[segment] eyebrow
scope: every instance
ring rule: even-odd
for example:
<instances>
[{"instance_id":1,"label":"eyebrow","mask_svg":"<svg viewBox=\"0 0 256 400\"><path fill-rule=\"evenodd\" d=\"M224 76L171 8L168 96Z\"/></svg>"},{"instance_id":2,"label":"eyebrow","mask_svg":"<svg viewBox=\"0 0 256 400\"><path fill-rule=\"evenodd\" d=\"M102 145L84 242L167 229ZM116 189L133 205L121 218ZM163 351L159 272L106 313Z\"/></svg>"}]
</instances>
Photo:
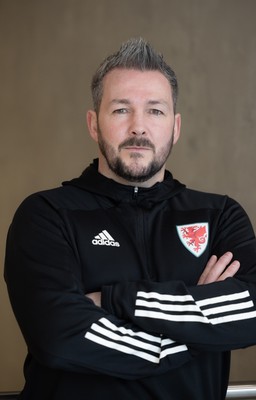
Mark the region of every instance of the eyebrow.
<instances>
[{"instance_id":1,"label":"eyebrow","mask_svg":"<svg viewBox=\"0 0 256 400\"><path fill-rule=\"evenodd\" d=\"M161 104L159 105L164 105L168 107L169 105L170 104L166 101L162 99L158 99L160 100L149 100L147 103L147 104L152 105L157 105Z\"/></svg>"},{"instance_id":2,"label":"eyebrow","mask_svg":"<svg viewBox=\"0 0 256 400\"><path fill-rule=\"evenodd\" d=\"M167 107L169 107L170 106L168 102L162 99L158 99L160 100L148 100L146 104L151 105L161 105L161 104ZM131 101L125 98L120 98L122 99L115 99L111 100L110 104L119 104L130 105L131 103Z\"/></svg>"},{"instance_id":3,"label":"eyebrow","mask_svg":"<svg viewBox=\"0 0 256 400\"><path fill-rule=\"evenodd\" d=\"M109 103L114 104L127 104L125 105L132 103L127 99L122 98L124 99L115 99L111 100L111 102Z\"/></svg>"}]
</instances>

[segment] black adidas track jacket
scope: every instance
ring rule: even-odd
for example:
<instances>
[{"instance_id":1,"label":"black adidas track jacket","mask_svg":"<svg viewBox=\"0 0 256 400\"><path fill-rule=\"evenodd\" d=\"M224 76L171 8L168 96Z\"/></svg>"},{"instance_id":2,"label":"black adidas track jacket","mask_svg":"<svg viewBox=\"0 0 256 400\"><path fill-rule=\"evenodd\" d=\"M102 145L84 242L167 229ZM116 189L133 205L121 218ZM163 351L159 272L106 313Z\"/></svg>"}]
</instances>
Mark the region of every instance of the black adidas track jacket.
<instances>
[{"instance_id":1,"label":"black adidas track jacket","mask_svg":"<svg viewBox=\"0 0 256 400\"><path fill-rule=\"evenodd\" d=\"M16 213L8 234L6 254L5 277L13 309L28 347L28 354L24 368L26 383L20 398L27 400L68 400L103 399L132 400L224 400L228 379L230 350L256 344L256 241L251 225L243 209L233 200L227 197L189 190L166 172L165 180L149 188L136 188L119 184L99 174L96 159L79 178L64 183L62 187L34 194L23 202ZM198 280L211 254L221 255L229 250L242 263L236 277L212 284L197 286ZM84 294L102 290L102 308L96 307Z\"/></svg>"}]
</instances>

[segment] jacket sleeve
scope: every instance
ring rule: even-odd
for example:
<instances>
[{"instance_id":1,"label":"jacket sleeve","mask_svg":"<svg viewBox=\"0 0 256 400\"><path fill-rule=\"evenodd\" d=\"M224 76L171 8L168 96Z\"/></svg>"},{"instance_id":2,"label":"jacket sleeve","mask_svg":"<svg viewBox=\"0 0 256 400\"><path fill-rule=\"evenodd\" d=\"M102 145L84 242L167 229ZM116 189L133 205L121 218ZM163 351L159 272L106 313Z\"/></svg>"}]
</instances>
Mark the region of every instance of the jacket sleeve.
<instances>
[{"instance_id":1,"label":"jacket sleeve","mask_svg":"<svg viewBox=\"0 0 256 400\"><path fill-rule=\"evenodd\" d=\"M240 260L241 266L235 278L229 278L224 281L198 286L188 286L182 281L158 282L150 282L144 281L138 282L118 283L112 286L103 287L102 305L117 316L128 319L140 327L153 333L161 333L198 350L221 351L236 349L256 344L256 240L251 224L244 210L232 199L228 199L220 218L214 222L216 226L212 242L212 254L222 255L225 251L232 251L235 259Z\"/></svg>"},{"instance_id":2,"label":"jacket sleeve","mask_svg":"<svg viewBox=\"0 0 256 400\"><path fill-rule=\"evenodd\" d=\"M58 212L45 198L35 195L24 201L17 211L8 233L5 266L5 275L11 303L27 345L29 353L42 364L50 368L86 373L100 373L128 379L134 379L147 376L160 374L183 364L192 358L191 351L184 345L157 334L148 333L130 322L125 321L94 305L92 301L85 297L81 276L82 273L78 255L68 233L67 228Z\"/></svg>"}]
</instances>

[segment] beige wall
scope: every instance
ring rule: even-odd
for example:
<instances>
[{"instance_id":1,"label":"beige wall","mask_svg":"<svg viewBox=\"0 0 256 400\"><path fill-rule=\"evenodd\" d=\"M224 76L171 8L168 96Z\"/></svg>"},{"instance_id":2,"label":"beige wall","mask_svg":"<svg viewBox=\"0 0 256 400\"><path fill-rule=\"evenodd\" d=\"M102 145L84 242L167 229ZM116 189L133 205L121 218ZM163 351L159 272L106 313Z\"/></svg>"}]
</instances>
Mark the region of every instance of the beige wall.
<instances>
[{"instance_id":1,"label":"beige wall","mask_svg":"<svg viewBox=\"0 0 256 400\"><path fill-rule=\"evenodd\" d=\"M255 22L256 1L252 0L19 0L0 0L0 153L1 193L0 222L1 235L0 248L2 269L3 265L5 236L14 211L22 199L31 192L59 185L62 180L78 175L82 169L96 154L96 148L87 136L85 121L85 111L90 105L89 83L92 72L104 56L119 46L120 42L132 36L143 36L165 55L176 71L180 82L180 95L179 108L183 115L182 136L169 162L169 167L179 179L196 188L214 192L227 193L236 199L246 208L256 228L255 148L256 144L256 26ZM22 367L25 347L10 308L3 279L0 279L0 390L19 390L23 384ZM256 349L251 349L235 352L232 368L232 379L256 379Z\"/></svg>"}]
</instances>

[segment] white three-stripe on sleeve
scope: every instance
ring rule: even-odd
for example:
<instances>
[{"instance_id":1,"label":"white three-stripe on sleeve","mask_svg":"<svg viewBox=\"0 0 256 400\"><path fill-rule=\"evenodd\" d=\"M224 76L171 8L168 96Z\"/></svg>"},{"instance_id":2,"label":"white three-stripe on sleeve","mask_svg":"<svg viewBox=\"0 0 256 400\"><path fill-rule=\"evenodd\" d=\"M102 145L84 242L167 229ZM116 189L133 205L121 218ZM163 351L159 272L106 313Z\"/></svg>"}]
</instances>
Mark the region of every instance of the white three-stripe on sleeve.
<instances>
[{"instance_id":1,"label":"white three-stripe on sleeve","mask_svg":"<svg viewBox=\"0 0 256 400\"><path fill-rule=\"evenodd\" d=\"M199 301L195 301L191 295L173 295L161 294L154 292L148 292L138 291L137 296L135 310L135 316L139 317L159 319L174 322L196 322L208 324L217 324L248 319L256 317L256 312L254 304L250 296L249 291L245 291L236 293L209 298Z\"/></svg>"},{"instance_id":2,"label":"white three-stripe on sleeve","mask_svg":"<svg viewBox=\"0 0 256 400\"><path fill-rule=\"evenodd\" d=\"M105 347L121 352L142 358L150 362L159 363L161 359L171 354L173 354L188 350L185 345L181 345L169 339L164 339L160 336L151 335L141 331L135 331L117 326L111 322L106 318L101 318L98 322L93 323L89 331L85 334L85 338Z\"/></svg>"}]
</instances>

